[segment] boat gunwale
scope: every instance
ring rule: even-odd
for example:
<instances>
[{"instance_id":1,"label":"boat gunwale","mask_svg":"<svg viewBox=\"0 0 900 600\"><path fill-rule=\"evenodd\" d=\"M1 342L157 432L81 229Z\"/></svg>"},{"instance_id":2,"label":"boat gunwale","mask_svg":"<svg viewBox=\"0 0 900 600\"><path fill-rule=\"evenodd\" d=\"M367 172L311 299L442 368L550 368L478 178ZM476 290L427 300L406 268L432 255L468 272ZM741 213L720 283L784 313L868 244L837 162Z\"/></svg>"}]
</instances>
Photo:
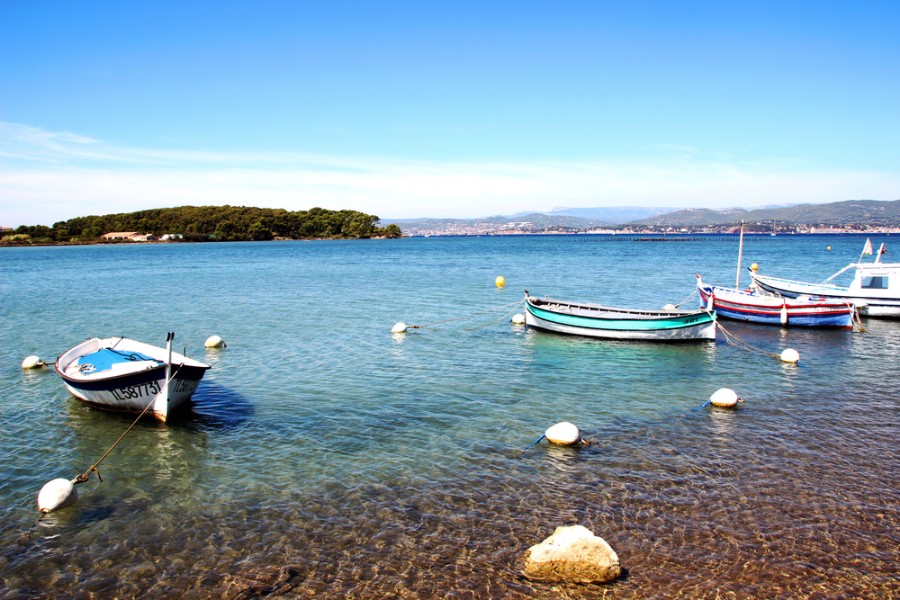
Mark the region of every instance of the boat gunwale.
<instances>
[{"instance_id":1,"label":"boat gunwale","mask_svg":"<svg viewBox=\"0 0 900 600\"><path fill-rule=\"evenodd\" d=\"M698 341L715 341L716 313L703 308L693 311L664 311L660 312L635 310L619 313L619 318L605 318L564 311L555 311L539 305L553 299L537 299L528 297L526 304L527 318L534 321L527 324L532 327L551 332L597 338L642 341L675 342ZM635 314L650 312L655 318L636 318ZM584 306L583 304L561 301L562 305ZM588 305L594 308L608 308L598 305Z\"/></svg>"},{"instance_id":2,"label":"boat gunwale","mask_svg":"<svg viewBox=\"0 0 900 600\"><path fill-rule=\"evenodd\" d=\"M805 289L816 290L828 289L828 292L820 291L813 294L829 299L846 301L856 305L861 309L873 306L900 308L900 300L896 296L876 295L869 295L861 290L850 290L848 286L837 286L833 284L819 284L784 278L775 277L766 275L752 275L754 281L760 286L767 290L784 294L792 294L803 295L810 292L800 291L801 287ZM770 281L798 285L798 290L785 290L774 286Z\"/></svg>"},{"instance_id":3,"label":"boat gunwale","mask_svg":"<svg viewBox=\"0 0 900 600\"><path fill-rule=\"evenodd\" d=\"M674 310L670 311L645 309L632 309L612 307L597 304L583 303L546 298L537 298L528 296L525 302L537 309L552 313L569 315L575 317L604 321L625 320L657 321L670 320L676 320L708 314L711 312L702 308L695 311L687 310ZM609 316L597 316L572 312L554 310L549 306L540 306L540 304L551 304L604 314Z\"/></svg>"},{"instance_id":4,"label":"boat gunwale","mask_svg":"<svg viewBox=\"0 0 900 600\"><path fill-rule=\"evenodd\" d=\"M54 363L54 369L63 380L78 387L82 384L90 384L97 385L103 382L115 382L135 378L141 381L150 381L152 375L154 380L160 377L155 373L166 369L169 364L178 372L197 369L203 372L211 369L211 365L189 357L177 352L172 352L172 363L167 363L165 359L153 357L150 352L159 352L165 350L160 347L121 336L115 336L107 338L90 338L73 346L60 355ZM134 370L130 372L112 374L106 369L76 376L66 373L65 369L75 361L89 353L80 354L75 353L78 348L96 343L98 347L94 352L104 349L114 349L123 340L150 350L143 350L152 360L160 363L146 368ZM109 340L118 340L112 347L103 344ZM62 365L63 358L71 354L72 358Z\"/></svg>"},{"instance_id":5,"label":"boat gunwale","mask_svg":"<svg viewBox=\"0 0 900 600\"><path fill-rule=\"evenodd\" d=\"M792 314L827 315L853 314L854 308L853 303L839 300L828 301L827 297L822 297L824 301L808 301L785 296L759 296L749 292L705 284L698 286L701 296L705 300L712 296L714 302L738 309L746 307L762 314L766 310L779 311L783 308L787 308ZM773 301L769 306L762 303L747 303L727 298L732 295L757 299L770 297ZM726 293L720 296L716 290L721 290Z\"/></svg>"}]
</instances>

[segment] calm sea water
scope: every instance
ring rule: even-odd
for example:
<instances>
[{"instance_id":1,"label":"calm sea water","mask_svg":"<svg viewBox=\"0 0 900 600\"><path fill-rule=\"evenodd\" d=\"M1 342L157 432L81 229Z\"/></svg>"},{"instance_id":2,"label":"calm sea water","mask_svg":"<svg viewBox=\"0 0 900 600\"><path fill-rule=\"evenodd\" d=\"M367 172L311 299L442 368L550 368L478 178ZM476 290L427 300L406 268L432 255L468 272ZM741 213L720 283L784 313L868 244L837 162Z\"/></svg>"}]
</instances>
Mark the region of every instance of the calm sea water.
<instances>
[{"instance_id":1,"label":"calm sea water","mask_svg":"<svg viewBox=\"0 0 900 600\"><path fill-rule=\"evenodd\" d=\"M659 241L594 236L521 237L0 249L0 446L5 465L0 490L0 597L247 597L272 593L301 597L504 598L891 598L900 594L898 575L898 401L900 366L900 322L867 320L865 332L787 330L724 322L726 329L757 351L719 342L667 345L573 339L524 329L509 323L526 288L533 294L651 309L691 298L697 272L713 283L734 285L738 240L725 236ZM140 423L100 466L101 476L79 487L79 503L36 522L35 495L46 480L82 474L120 436L132 418L91 410L68 395L52 369L25 373L19 363L33 353L49 361L85 337L121 335L163 345L167 330L176 331L176 347L213 365L188 412L170 424ZM524 551L566 524L582 524L611 543L628 574L607 585L553 585L528 582L519 572ZM853 236L748 237L743 259L770 274L822 279L858 257L865 239ZM549 426L564 419L575 423L594 444L577 450L530 444ZM718 387L734 388L747 402L736 412L700 406ZM800 365L786 365L771 357L789 346L801 352ZM216 333L229 344L223 351L204 351L203 341ZM401 337L389 333L397 321L424 326Z\"/></svg>"}]
</instances>

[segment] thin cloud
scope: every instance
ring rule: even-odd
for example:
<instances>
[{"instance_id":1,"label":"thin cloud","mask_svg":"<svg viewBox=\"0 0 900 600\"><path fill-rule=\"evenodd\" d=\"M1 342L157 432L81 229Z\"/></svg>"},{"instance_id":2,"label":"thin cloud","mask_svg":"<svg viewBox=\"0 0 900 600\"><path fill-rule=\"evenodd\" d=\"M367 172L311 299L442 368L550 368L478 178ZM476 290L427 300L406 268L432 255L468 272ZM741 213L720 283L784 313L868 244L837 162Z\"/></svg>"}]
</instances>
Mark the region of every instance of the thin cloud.
<instances>
[{"instance_id":1,"label":"thin cloud","mask_svg":"<svg viewBox=\"0 0 900 600\"><path fill-rule=\"evenodd\" d=\"M304 210L314 207L357 210L385 218L424 217L465 218L548 210L555 206L592 207L629 205L718 208L792 202L813 203L860 198L893 199L900 184L897 174L857 171L807 170L775 164L767 165L701 160L684 157L647 162L610 160L491 162L440 161L360 156L345 157L297 153L208 152L122 147L72 133L47 131L24 125L0 122L0 226L47 224L78 216L115 213L184 205L239 205Z\"/></svg>"}]
</instances>

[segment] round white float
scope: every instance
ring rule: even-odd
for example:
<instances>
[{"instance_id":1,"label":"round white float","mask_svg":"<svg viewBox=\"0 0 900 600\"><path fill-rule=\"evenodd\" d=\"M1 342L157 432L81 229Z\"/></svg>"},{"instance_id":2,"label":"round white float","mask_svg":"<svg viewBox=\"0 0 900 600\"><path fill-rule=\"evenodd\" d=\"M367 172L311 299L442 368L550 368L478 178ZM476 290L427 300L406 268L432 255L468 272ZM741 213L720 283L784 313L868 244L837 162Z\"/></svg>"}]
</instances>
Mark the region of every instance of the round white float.
<instances>
[{"instance_id":1,"label":"round white float","mask_svg":"<svg viewBox=\"0 0 900 600\"><path fill-rule=\"evenodd\" d=\"M23 369L31 369L44 368L45 364L39 357L35 355L31 355L24 359L21 365Z\"/></svg>"},{"instance_id":2,"label":"round white float","mask_svg":"<svg viewBox=\"0 0 900 600\"><path fill-rule=\"evenodd\" d=\"M715 406L730 408L735 407L738 403L743 401L732 389L726 388L721 388L714 393L709 399L709 403Z\"/></svg>"},{"instance_id":3,"label":"round white float","mask_svg":"<svg viewBox=\"0 0 900 600\"><path fill-rule=\"evenodd\" d=\"M516 325L520 325L525 324L525 316L519 313L516 314L512 316L512 323Z\"/></svg>"},{"instance_id":4,"label":"round white float","mask_svg":"<svg viewBox=\"0 0 900 600\"><path fill-rule=\"evenodd\" d=\"M580 432L576 426L569 422L561 422L552 426L545 431L545 437L550 443L558 445L569 446L575 445L581 441L581 436Z\"/></svg>"},{"instance_id":5,"label":"round white float","mask_svg":"<svg viewBox=\"0 0 900 600\"><path fill-rule=\"evenodd\" d=\"M799 362L800 359L799 352L791 348L787 348L781 353L780 358L782 362L795 364Z\"/></svg>"},{"instance_id":6,"label":"round white float","mask_svg":"<svg viewBox=\"0 0 900 600\"><path fill-rule=\"evenodd\" d=\"M205 348L219 348L226 347L226 343L224 341L220 336L216 335L212 335L206 340L204 344Z\"/></svg>"},{"instance_id":7,"label":"round white float","mask_svg":"<svg viewBox=\"0 0 900 600\"><path fill-rule=\"evenodd\" d=\"M41 489L38 495L37 502L38 508L40 512L45 513L60 509L70 505L77 501L77 490L72 482L63 478L57 478L46 483Z\"/></svg>"},{"instance_id":8,"label":"round white float","mask_svg":"<svg viewBox=\"0 0 900 600\"><path fill-rule=\"evenodd\" d=\"M406 324L402 322L398 322L391 328L391 333L406 333L408 328Z\"/></svg>"}]
</instances>

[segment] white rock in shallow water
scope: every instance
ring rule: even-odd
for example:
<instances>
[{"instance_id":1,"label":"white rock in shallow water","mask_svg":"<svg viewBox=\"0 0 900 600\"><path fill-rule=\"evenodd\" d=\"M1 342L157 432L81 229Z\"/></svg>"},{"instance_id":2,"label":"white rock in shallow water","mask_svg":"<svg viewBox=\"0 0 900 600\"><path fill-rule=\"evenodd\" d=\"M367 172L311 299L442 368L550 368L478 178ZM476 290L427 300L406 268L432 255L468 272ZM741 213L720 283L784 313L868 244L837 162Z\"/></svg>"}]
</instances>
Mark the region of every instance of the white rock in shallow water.
<instances>
[{"instance_id":1,"label":"white rock in shallow water","mask_svg":"<svg viewBox=\"0 0 900 600\"><path fill-rule=\"evenodd\" d=\"M581 441L581 435L579 429L574 424L567 422L560 422L547 429L544 434L547 440L552 444L568 446L575 445Z\"/></svg>"},{"instance_id":2,"label":"white rock in shallow water","mask_svg":"<svg viewBox=\"0 0 900 600\"><path fill-rule=\"evenodd\" d=\"M621 575L621 568L617 555L607 542L581 525L557 527L553 534L542 542L529 548L524 555L523 575L534 581L577 583L596 583L613 581Z\"/></svg>"}]
</instances>

